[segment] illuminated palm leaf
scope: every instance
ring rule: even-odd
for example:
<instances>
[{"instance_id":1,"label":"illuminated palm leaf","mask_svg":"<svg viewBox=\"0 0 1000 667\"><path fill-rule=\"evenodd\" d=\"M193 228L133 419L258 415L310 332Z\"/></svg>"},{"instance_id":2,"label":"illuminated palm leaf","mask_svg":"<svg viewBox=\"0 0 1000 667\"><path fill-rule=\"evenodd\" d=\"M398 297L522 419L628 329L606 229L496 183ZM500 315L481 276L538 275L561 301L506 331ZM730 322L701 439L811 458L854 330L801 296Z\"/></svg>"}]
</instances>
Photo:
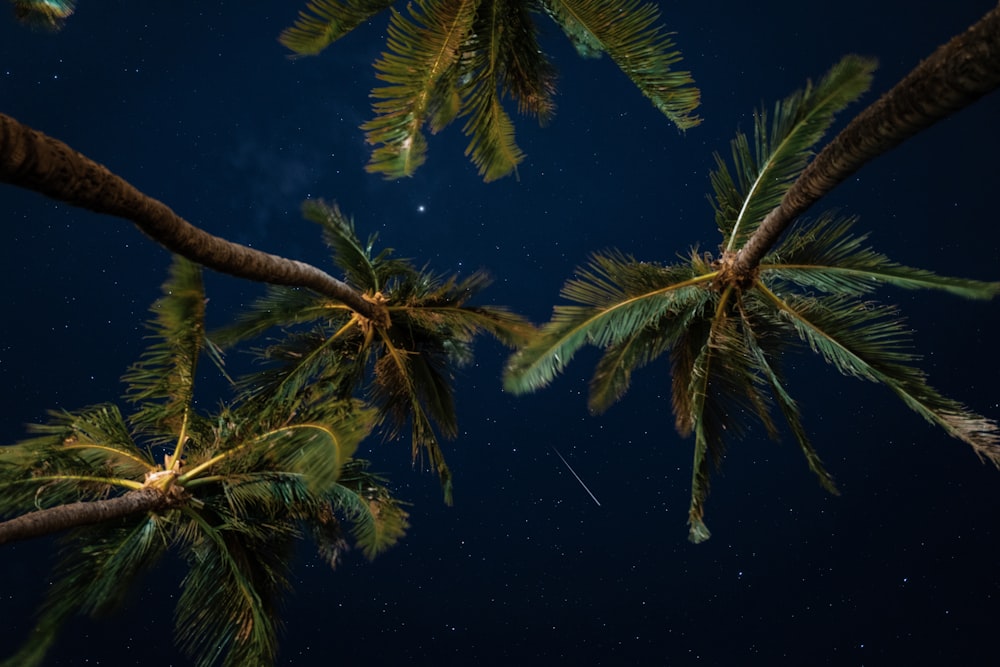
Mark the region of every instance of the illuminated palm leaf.
<instances>
[{"instance_id":1,"label":"illuminated palm leaf","mask_svg":"<svg viewBox=\"0 0 1000 667\"><path fill-rule=\"evenodd\" d=\"M300 11L294 26L283 31L278 40L285 46L300 55L316 55L330 44L365 22L378 13L392 5L395 0L346 0L342 2L335 0L313 0L307 3L306 11Z\"/></svg>"},{"instance_id":2,"label":"illuminated palm leaf","mask_svg":"<svg viewBox=\"0 0 1000 667\"><path fill-rule=\"evenodd\" d=\"M585 57L606 52L652 103L682 130L700 122L693 112L700 100L689 73L672 69L681 59L668 35L657 24L660 17L656 4L622 0L612 2L589 0L415 0L406 4L406 13L391 8L392 2L311 0L295 25L282 33L280 41L299 55L315 54L383 9L390 9L387 48L375 65L376 77L387 84L373 91L375 117L361 126L374 149L367 170L392 178L411 175L426 159L427 142L423 129L436 133L461 116L466 119L462 130L470 139L466 151L486 182L515 172L524 155L516 143L513 122L503 105L509 95L520 112L536 116L543 125L554 113L555 71L540 47L532 14L544 12L558 23Z\"/></svg>"}]
</instances>

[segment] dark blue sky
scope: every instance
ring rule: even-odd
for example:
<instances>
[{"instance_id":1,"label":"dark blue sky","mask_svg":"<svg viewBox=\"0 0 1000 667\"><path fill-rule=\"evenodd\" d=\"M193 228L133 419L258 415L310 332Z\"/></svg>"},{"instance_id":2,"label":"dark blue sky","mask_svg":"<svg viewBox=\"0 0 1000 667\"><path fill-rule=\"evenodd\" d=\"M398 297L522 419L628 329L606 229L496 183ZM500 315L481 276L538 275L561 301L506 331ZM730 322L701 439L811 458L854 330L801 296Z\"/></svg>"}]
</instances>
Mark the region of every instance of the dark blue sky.
<instances>
[{"instance_id":1,"label":"dark blue sky","mask_svg":"<svg viewBox=\"0 0 1000 667\"><path fill-rule=\"evenodd\" d=\"M371 564L355 553L334 573L304 551L287 608L281 664L598 665L849 665L954 664L991 655L1000 608L998 471L903 407L887 390L847 379L805 355L790 363L790 383L804 410L808 430L844 495L832 498L819 488L793 442L772 443L758 430L731 448L706 507L713 539L696 547L685 539L692 443L673 432L666 361L639 372L626 399L599 418L588 416L584 395L596 355L582 353L558 382L531 397L511 397L499 388L505 350L483 339L475 363L457 380L460 436L446 451L455 476L455 507L443 507L434 477L408 469L408 443L371 443L368 454L412 507L412 530L402 544ZM684 8L661 2L665 19L702 91L704 124L680 135L607 60L581 61L547 18L543 44L560 70L557 116L544 130L519 117L517 140L528 156L515 178L484 186L462 153L466 144L457 124L431 139L428 161L412 179L388 183L363 171L368 154L358 125L369 117L372 62L384 46L385 16L315 58L289 60L275 38L305 2L136 2L83 0L60 35L32 33L0 14L0 110L70 144L212 233L324 267L328 259L315 229L297 214L307 196L336 199L364 233L441 272L488 268L497 279L483 300L508 305L539 323L547 319L562 283L590 252L615 247L644 260L668 262L694 244L714 252L718 239L707 197L713 150L725 153L736 128L751 129L751 111L799 88L851 51L881 61L867 105L934 49L991 8L988 0L924 4L896 1L734 3L706 0ZM90 214L0 185L0 214L8 231L0 252L6 285L0 337L0 434L12 443L49 408L74 408L118 397L121 372L142 351L142 323L165 275L169 256L124 221ZM996 93L862 169L818 206L857 214L876 248L902 263L974 278L999 280L995 161L1000 100ZM933 385L992 418L1000 417L998 306L921 293L884 292L908 317ZM124 614L104 622L79 621L68 627L52 665L184 665L169 644L180 566L170 561L147 577ZM45 588L53 542L43 541L0 548L0 647L20 642ZM263 290L259 285L211 275L208 282L211 323L222 324ZM601 502L598 508L553 453L556 445ZM221 397L208 391L199 402L209 408Z\"/></svg>"}]
</instances>

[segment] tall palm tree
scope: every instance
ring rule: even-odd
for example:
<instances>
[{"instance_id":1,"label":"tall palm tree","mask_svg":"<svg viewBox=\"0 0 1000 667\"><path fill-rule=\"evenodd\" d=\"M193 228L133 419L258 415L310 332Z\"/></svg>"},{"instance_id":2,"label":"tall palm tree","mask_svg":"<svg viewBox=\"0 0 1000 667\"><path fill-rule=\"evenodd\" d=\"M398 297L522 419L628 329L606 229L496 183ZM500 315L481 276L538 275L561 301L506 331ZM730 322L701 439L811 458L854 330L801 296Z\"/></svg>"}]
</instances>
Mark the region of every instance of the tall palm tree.
<instances>
[{"instance_id":1,"label":"tall palm tree","mask_svg":"<svg viewBox=\"0 0 1000 667\"><path fill-rule=\"evenodd\" d=\"M441 479L446 503L451 503L452 479L437 435L452 439L458 432L451 384L457 369L471 360L473 339L480 333L486 332L508 347L525 344L534 330L526 320L499 306L469 306L468 302L491 282L481 270L465 278L447 277L414 267L409 261L392 258L392 250L375 251L376 235L361 243L352 221L334 205L310 199L303 204L304 217L320 224L335 265L346 275L348 284L385 309L387 317L380 321L368 319L339 303L318 294L273 286L228 328L213 335L213 339L224 345L258 335L273 327L289 327L283 338L257 352L270 367L243 380L241 386L252 395L268 402L293 405L299 400L320 401L330 398L345 400L361 390L378 411L378 422L386 427L385 437L396 438L409 421L413 461L423 454Z\"/></svg>"},{"instance_id":2,"label":"tall palm tree","mask_svg":"<svg viewBox=\"0 0 1000 667\"><path fill-rule=\"evenodd\" d=\"M743 415L754 415L772 437L779 433L770 411L775 403L824 489L837 490L807 436L798 406L787 390L782 364L791 348L807 346L843 374L886 385L918 414L971 446L978 456L1000 466L1000 433L996 424L930 388L910 349L910 333L894 308L871 301L870 293L883 284L906 289L937 289L971 299L989 299L1000 293L1000 284L946 277L895 263L865 245L865 236L852 234L853 219L826 213L795 228L748 271L734 272L732 262L760 233L757 223L776 206L805 168L811 150L839 111L868 88L874 62L847 56L820 81L776 104L771 115L762 110L755 115L753 139L740 133L732 143L733 170L718 156L711 178L716 221L723 237L721 258L692 251L685 262L669 265L641 262L615 251L597 254L561 290L572 305L559 305L534 342L512 356L505 375L506 388L523 394L550 383L584 344L605 349L590 384L589 406L595 413L606 409L627 391L633 372L669 352L672 364L672 402L677 431L695 439L688 538L697 543L711 536L704 522L704 503L708 493L711 464L720 465L727 443L745 431Z\"/></svg>"},{"instance_id":3,"label":"tall palm tree","mask_svg":"<svg viewBox=\"0 0 1000 667\"><path fill-rule=\"evenodd\" d=\"M48 197L99 213L112 215L129 220L151 238L169 250L201 265L234 276L267 283L305 287L339 300L369 319L385 318L375 302L368 301L341 281L308 264L263 252L219 238L193 226L161 202L143 193L104 166L75 151L64 143L26 126L9 116L0 113L0 181L38 192Z\"/></svg>"},{"instance_id":4,"label":"tall palm tree","mask_svg":"<svg viewBox=\"0 0 1000 667\"><path fill-rule=\"evenodd\" d=\"M282 33L279 41L299 55L314 55L380 12L391 9L386 51L375 64L376 76L388 85L373 90L375 118L362 125L369 143L375 146L367 170L392 178L411 175L425 160L427 144L422 128L436 133L461 116L466 119L462 131L471 139L466 150L486 182L513 173L524 156L514 139L514 126L502 103L509 94L520 112L536 116L543 125L554 114L555 69L539 46L533 14L545 13L557 23L583 57L596 58L605 52L657 108L682 131L701 122L693 113L700 99L689 72L671 69L681 60L672 40L657 24L661 15L655 3L624 0L416 0L406 3L408 16L392 8L395 0L311 0L295 25Z\"/></svg>"},{"instance_id":5,"label":"tall palm tree","mask_svg":"<svg viewBox=\"0 0 1000 667\"><path fill-rule=\"evenodd\" d=\"M197 665L273 665L277 650L277 603L289 583L289 567L295 542L304 535L313 539L324 559L335 566L347 543L337 514L351 522L356 542L370 558L397 542L407 527L407 514L363 461L349 458L372 425L373 412L354 401L301 402L294 407L248 399L209 415L199 415L192 407L197 360L206 347L203 327L205 298L198 267L179 259L154 310L152 345L126 374L127 394L136 409L127 420L112 403L52 414L50 423L35 428L37 437L0 449L0 515L17 517L0 524L0 542L70 529L36 627L19 651L1 664L20 667L39 664L64 622L77 613L99 614L117 608L138 575L175 549L189 565L175 613L176 641Z\"/></svg>"}]
</instances>

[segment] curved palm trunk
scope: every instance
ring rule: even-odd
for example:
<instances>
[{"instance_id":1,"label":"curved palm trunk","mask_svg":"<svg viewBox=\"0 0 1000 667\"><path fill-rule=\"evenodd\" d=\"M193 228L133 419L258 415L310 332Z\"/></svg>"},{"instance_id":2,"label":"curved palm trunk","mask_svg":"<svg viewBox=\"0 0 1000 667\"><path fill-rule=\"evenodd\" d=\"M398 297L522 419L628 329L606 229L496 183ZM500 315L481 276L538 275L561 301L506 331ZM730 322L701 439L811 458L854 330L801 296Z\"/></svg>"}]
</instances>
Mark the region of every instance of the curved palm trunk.
<instances>
[{"instance_id":1,"label":"curved palm trunk","mask_svg":"<svg viewBox=\"0 0 1000 667\"><path fill-rule=\"evenodd\" d=\"M893 148L920 131L970 104L1000 86L1000 4L970 28L939 48L878 100L863 111L819 153L786 193L778 207L770 212L734 259L732 270L735 276L749 275L791 222L819 199L873 158Z\"/></svg>"},{"instance_id":2,"label":"curved palm trunk","mask_svg":"<svg viewBox=\"0 0 1000 667\"><path fill-rule=\"evenodd\" d=\"M124 179L61 142L26 126L6 115L0 113L0 180L82 208L127 219L168 250L209 268L238 277L266 283L309 288L339 301L369 319L381 320L376 306L351 287L312 265L266 253L217 237L195 227L177 215L165 204L142 193Z\"/></svg>"},{"instance_id":3,"label":"curved palm trunk","mask_svg":"<svg viewBox=\"0 0 1000 667\"><path fill-rule=\"evenodd\" d=\"M20 540L33 538L76 527L98 523L124 517L143 512L161 510L178 503L178 497L151 487L143 487L126 493L120 496L103 500L71 503L41 510L34 511L0 523L0 544Z\"/></svg>"}]
</instances>

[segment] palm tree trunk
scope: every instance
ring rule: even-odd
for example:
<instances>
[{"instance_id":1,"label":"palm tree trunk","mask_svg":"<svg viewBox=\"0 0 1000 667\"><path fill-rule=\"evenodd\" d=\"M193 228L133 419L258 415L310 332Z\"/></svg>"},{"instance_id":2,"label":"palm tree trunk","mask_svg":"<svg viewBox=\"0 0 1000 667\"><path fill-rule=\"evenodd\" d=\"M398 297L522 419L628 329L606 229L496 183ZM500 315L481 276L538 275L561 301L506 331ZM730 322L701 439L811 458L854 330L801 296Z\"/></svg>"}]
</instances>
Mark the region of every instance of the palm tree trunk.
<instances>
[{"instance_id":1,"label":"palm tree trunk","mask_svg":"<svg viewBox=\"0 0 1000 667\"><path fill-rule=\"evenodd\" d=\"M219 238L195 227L177 215L165 204L142 193L124 179L61 142L26 126L6 115L0 113L0 180L82 208L127 219L165 248L204 266L227 274L260 282L309 288L339 301L369 319L381 321L377 306L352 288L312 265L266 253Z\"/></svg>"},{"instance_id":2,"label":"palm tree trunk","mask_svg":"<svg viewBox=\"0 0 1000 667\"><path fill-rule=\"evenodd\" d=\"M124 517L143 512L161 510L177 503L177 497L155 488L145 487L125 493L120 496L103 500L71 503L41 510L34 511L0 523L0 544L38 537L71 528L98 523Z\"/></svg>"},{"instance_id":3,"label":"palm tree trunk","mask_svg":"<svg viewBox=\"0 0 1000 667\"><path fill-rule=\"evenodd\" d=\"M863 111L818 154L786 193L778 207L772 210L737 255L731 268L735 276L749 275L791 222L803 213L815 202L873 158L893 148L925 128L967 106L1000 86L1000 4L970 28L939 48L878 100Z\"/></svg>"}]
</instances>

